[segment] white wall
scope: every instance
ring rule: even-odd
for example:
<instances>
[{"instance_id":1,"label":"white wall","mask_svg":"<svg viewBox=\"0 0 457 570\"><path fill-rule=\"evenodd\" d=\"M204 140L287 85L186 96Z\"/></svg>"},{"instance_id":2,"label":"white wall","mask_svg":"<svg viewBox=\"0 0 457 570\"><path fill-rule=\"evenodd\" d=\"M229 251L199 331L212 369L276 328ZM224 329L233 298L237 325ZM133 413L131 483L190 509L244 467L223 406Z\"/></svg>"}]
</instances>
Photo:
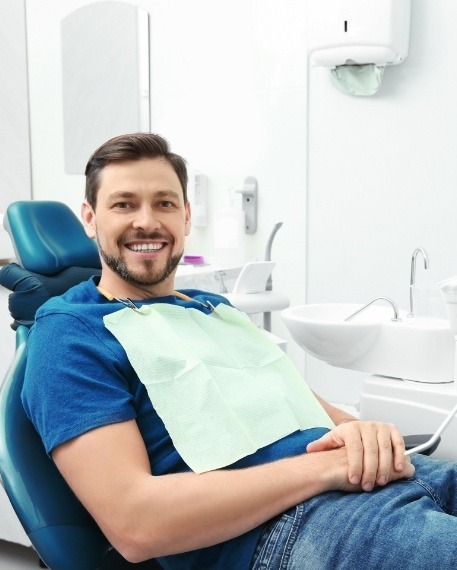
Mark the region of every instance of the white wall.
<instances>
[{"instance_id":1,"label":"white wall","mask_svg":"<svg viewBox=\"0 0 457 570\"><path fill-rule=\"evenodd\" d=\"M422 258L417 261L417 283L434 282L457 274L457 158L457 79L453 71L457 42L453 27L457 17L457 4L451 0L413 0L410 52L404 63L386 69L381 90L373 97L350 97L339 92L330 85L329 72L321 68L309 68L309 156L307 269L309 302L343 301L365 303L379 296L390 296L403 308L409 308L410 255L417 246L425 247L430 257L430 271L424 272ZM360 380L364 375L333 369L310 358L306 373L312 386L332 399L356 401Z\"/></svg>"},{"instance_id":2,"label":"white wall","mask_svg":"<svg viewBox=\"0 0 457 570\"><path fill-rule=\"evenodd\" d=\"M31 199L31 182L29 140L29 130L25 18L25 8L23 0L1 0L0 5L0 66L2 77L0 92L0 141L1 145L0 158L0 214L3 214L8 204L14 200ZM0 286L0 380L3 378L13 354L15 345L14 334L9 325L11 321L8 310L6 290ZM0 225L0 259L9 259L15 255L7 232Z\"/></svg>"},{"instance_id":3,"label":"white wall","mask_svg":"<svg viewBox=\"0 0 457 570\"><path fill-rule=\"evenodd\" d=\"M1 182L0 199L0 214L4 213L7 206L12 200L31 199L31 185L29 139L26 38L25 29L25 6L23 0L3 0L0 4L0 67L2 75L2 81L0 91L0 141L1 145L0 160L0 178ZM13 249L6 233L0 228L0 259L6 259L13 256Z\"/></svg>"}]
</instances>

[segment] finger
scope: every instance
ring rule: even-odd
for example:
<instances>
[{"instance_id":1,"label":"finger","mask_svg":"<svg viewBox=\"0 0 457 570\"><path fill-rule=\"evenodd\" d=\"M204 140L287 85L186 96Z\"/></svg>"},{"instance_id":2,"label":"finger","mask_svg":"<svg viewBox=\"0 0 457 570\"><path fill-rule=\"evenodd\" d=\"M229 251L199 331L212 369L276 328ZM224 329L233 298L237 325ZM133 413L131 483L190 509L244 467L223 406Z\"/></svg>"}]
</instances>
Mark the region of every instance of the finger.
<instances>
[{"instance_id":1,"label":"finger","mask_svg":"<svg viewBox=\"0 0 457 570\"><path fill-rule=\"evenodd\" d=\"M393 453L393 464L396 471L401 472L405 465L406 460L405 451L405 445L403 437L399 431L393 424L391 427L391 442Z\"/></svg>"},{"instance_id":2,"label":"finger","mask_svg":"<svg viewBox=\"0 0 457 570\"><path fill-rule=\"evenodd\" d=\"M320 451L324 451L344 446L344 442L340 439L331 431L322 436L322 437L312 442L307 445L306 450L308 453Z\"/></svg>"},{"instance_id":3,"label":"finger","mask_svg":"<svg viewBox=\"0 0 457 570\"><path fill-rule=\"evenodd\" d=\"M346 448L348 465L348 478L351 483L355 485L358 485L362 479L364 464L364 451L362 437L359 426L355 421L352 425L346 424L345 427L344 440Z\"/></svg>"},{"instance_id":4,"label":"finger","mask_svg":"<svg viewBox=\"0 0 457 570\"><path fill-rule=\"evenodd\" d=\"M411 462L410 457L406 456L405 458L403 471L399 472L394 469L391 473L391 479L393 480L406 479L414 476L415 471L415 467Z\"/></svg>"},{"instance_id":5,"label":"finger","mask_svg":"<svg viewBox=\"0 0 457 570\"><path fill-rule=\"evenodd\" d=\"M405 465L401 475L404 477L413 477L415 472L415 466L413 465L409 456L405 456Z\"/></svg>"},{"instance_id":6,"label":"finger","mask_svg":"<svg viewBox=\"0 0 457 570\"><path fill-rule=\"evenodd\" d=\"M362 489L368 492L372 490L376 482L378 470L379 462L378 426L375 422L365 424L364 428L361 434L363 449L363 472L361 482Z\"/></svg>"},{"instance_id":7,"label":"finger","mask_svg":"<svg viewBox=\"0 0 457 570\"><path fill-rule=\"evenodd\" d=\"M392 434L392 426L385 424L378 424L377 429L378 459L378 465L376 477L376 483L379 485L385 485L389 480L392 467L393 453L391 432Z\"/></svg>"}]
</instances>

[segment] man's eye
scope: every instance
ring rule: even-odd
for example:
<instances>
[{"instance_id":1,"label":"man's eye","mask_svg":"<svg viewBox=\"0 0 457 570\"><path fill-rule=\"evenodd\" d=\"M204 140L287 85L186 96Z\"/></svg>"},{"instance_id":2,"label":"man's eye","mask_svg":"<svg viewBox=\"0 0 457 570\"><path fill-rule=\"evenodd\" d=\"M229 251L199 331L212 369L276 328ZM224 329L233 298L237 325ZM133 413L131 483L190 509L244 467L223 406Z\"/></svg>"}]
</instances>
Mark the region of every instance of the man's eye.
<instances>
[{"instance_id":1,"label":"man's eye","mask_svg":"<svg viewBox=\"0 0 457 570\"><path fill-rule=\"evenodd\" d=\"M174 207L174 203L170 201L163 201L160 203L161 207L166 208L170 208Z\"/></svg>"},{"instance_id":2,"label":"man's eye","mask_svg":"<svg viewBox=\"0 0 457 570\"><path fill-rule=\"evenodd\" d=\"M132 207L131 204L130 204L126 202L119 202L115 204L114 203L114 207L118 209L127 209Z\"/></svg>"}]
</instances>

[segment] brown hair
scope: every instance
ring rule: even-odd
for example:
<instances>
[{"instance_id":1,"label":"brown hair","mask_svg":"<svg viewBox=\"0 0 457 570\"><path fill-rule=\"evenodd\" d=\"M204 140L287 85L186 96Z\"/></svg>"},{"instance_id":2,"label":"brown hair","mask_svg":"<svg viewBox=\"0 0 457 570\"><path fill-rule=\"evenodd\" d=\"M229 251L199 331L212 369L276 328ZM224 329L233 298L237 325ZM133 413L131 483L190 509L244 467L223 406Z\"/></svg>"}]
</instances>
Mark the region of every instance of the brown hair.
<instances>
[{"instance_id":1,"label":"brown hair","mask_svg":"<svg viewBox=\"0 0 457 570\"><path fill-rule=\"evenodd\" d=\"M102 170L108 163L139 160L145 158L163 158L172 166L178 177L183 191L184 203L187 203L187 187L188 177L185 159L171 152L169 144L164 138L156 134L148 133L133 133L112 138L99 147L92 155L87 163L85 171L86 181L85 198L90 205L95 210Z\"/></svg>"}]
</instances>

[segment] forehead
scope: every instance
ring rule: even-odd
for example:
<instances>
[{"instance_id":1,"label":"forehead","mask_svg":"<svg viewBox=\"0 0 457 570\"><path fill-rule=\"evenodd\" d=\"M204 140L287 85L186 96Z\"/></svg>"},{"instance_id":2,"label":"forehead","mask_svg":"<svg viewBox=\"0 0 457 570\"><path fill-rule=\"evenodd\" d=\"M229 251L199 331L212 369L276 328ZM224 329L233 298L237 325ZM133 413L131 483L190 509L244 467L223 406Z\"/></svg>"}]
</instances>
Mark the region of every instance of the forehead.
<instances>
[{"instance_id":1,"label":"forehead","mask_svg":"<svg viewBox=\"0 0 457 570\"><path fill-rule=\"evenodd\" d=\"M150 159L147 158L134 161L125 161L110 163L105 166L101 172L99 194L103 194L106 196L113 192L126 191L132 192L151 191L171 191L178 192L181 198L183 194L181 184L177 175L170 163L162 158L156 158Z\"/></svg>"}]
</instances>

